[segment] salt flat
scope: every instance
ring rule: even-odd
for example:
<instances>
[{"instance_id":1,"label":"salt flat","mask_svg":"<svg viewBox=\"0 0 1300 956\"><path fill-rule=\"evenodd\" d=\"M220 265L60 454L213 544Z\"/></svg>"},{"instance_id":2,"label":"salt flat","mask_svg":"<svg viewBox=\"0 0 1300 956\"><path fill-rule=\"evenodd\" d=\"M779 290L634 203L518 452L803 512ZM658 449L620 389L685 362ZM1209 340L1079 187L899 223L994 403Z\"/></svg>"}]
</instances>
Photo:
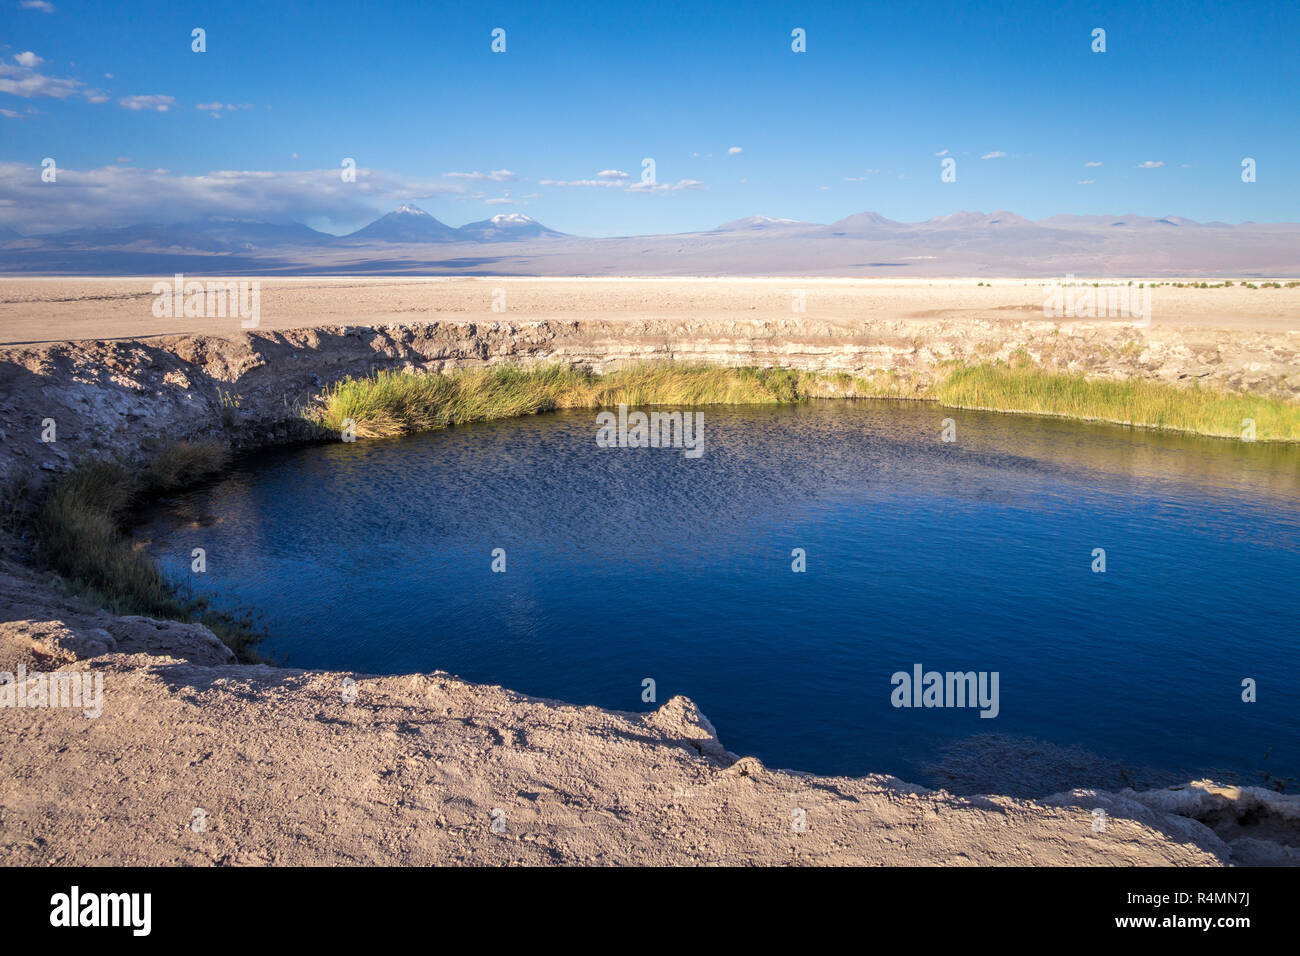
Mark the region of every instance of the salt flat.
<instances>
[{"instance_id":1,"label":"salt flat","mask_svg":"<svg viewBox=\"0 0 1300 956\"><path fill-rule=\"evenodd\" d=\"M583 321L701 321L810 319L849 327L884 321L925 325L966 320L1012 324L1042 320L1048 280L1036 278L867 279L794 277L768 278L547 278L443 277L429 278L256 278L260 285L260 330L280 330L328 325L378 325L422 322ZM38 343L84 339L136 338L180 334L230 335L241 331L238 318L156 318L154 284L172 276L156 278L0 278L0 344ZM1152 290L1152 326L1300 333L1300 288L1177 288L1163 284ZM794 308L801 293L805 311Z\"/></svg>"}]
</instances>

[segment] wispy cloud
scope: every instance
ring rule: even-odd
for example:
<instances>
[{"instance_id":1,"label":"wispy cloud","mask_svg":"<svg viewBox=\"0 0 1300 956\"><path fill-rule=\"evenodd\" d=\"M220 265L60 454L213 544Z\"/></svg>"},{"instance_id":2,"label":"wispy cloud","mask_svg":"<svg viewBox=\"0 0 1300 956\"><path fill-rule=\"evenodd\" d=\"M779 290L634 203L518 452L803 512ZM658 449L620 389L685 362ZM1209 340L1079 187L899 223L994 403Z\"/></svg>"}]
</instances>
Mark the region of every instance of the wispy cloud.
<instances>
[{"instance_id":1,"label":"wispy cloud","mask_svg":"<svg viewBox=\"0 0 1300 956\"><path fill-rule=\"evenodd\" d=\"M1081 180L1077 181L1077 185L1087 185L1094 184L1096 180L1089 179L1087 180Z\"/></svg>"},{"instance_id":2,"label":"wispy cloud","mask_svg":"<svg viewBox=\"0 0 1300 956\"><path fill-rule=\"evenodd\" d=\"M378 170L358 167L356 183L343 183L339 169L277 171L255 170L214 171L200 176L175 175L166 170L117 165L85 170L59 167L57 188L41 182L38 167L16 163L0 163L0 217L6 224L23 226L23 232L47 232L79 225L117 224L133 222L179 222L213 216L280 221L327 222L349 227L374 218L376 209L398 202L460 192L459 186L436 181L422 181Z\"/></svg>"},{"instance_id":3,"label":"wispy cloud","mask_svg":"<svg viewBox=\"0 0 1300 956\"><path fill-rule=\"evenodd\" d=\"M1095 161L1091 161L1084 164L1085 167L1100 167L1103 165L1102 162Z\"/></svg>"},{"instance_id":4,"label":"wispy cloud","mask_svg":"<svg viewBox=\"0 0 1300 956\"><path fill-rule=\"evenodd\" d=\"M728 155L735 155L743 153L743 147L733 146L728 149Z\"/></svg>"},{"instance_id":5,"label":"wispy cloud","mask_svg":"<svg viewBox=\"0 0 1300 956\"><path fill-rule=\"evenodd\" d=\"M1151 160L1142 162L1138 166L1138 168L1150 169L1164 166L1164 161L1149 161Z\"/></svg>"},{"instance_id":6,"label":"wispy cloud","mask_svg":"<svg viewBox=\"0 0 1300 956\"><path fill-rule=\"evenodd\" d=\"M101 91L89 88L77 79L50 76L36 72L31 66L22 64L23 58L30 57L36 62L45 62L29 52L17 55L18 66L0 61L0 92L27 98L51 98L63 100L79 95L94 103L103 102L108 98Z\"/></svg>"},{"instance_id":7,"label":"wispy cloud","mask_svg":"<svg viewBox=\"0 0 1300 956\"><path fill-rule=\"evenodd\" d=\"M940 157L948 155L949 151L948 149L944 149L934 154L936 157Z\"/></svg>"},{"instance_id":8,"label":"wispy cloud","mask_svg":"<svg viewBox=\"0 0 1300 956\"><path fill-rule=\"evenodd\" d=\"M471 172L453 172L443 173L444 177L473 181L512 182L517 180L517 175L506 168L485 173L477 171Z\"/></svg>"},{"instance_id":9,"label":"wispy cloud","mask_svg":"<svg viewBox=\"0 0 1300 956\"><path fill-rule=\"evenodd\" d=\"M152 94L148 95L138 95L122 97L119 101L119 105L126 109L134 111L146 111L169 112L177 105L174 97L160 94Z\"/></svg>"},{"instance_id":10,"label":"wispy cloud","mask_svg":"<svg viewBox=\"0 0 1300 956\"><path fill-rule=\"evenodd\" d=\"M646 182L639 180L633 181L625 171L609 169L600 171L594 179L561 180L551 179L539 179L539 185L570 188L608 188L623 189L628 192L663 192L705 188L701 182L683 179L673 183Z\"/></svg>"},{"instance_id":11,"label":"wispy cloud","mask_svg":"<svg viewBox=\"0 0 1300 956\"><path fill-rule=\"evenodd\" d=\"M21 0L21 7L25 9L32 9L47 13L55 13L55 6L47 0Z\"/></svg>"},{"instance_id":12,"label":"wispy cloud","mask_svg":"<svg viewBox=\"0 0 1300 956\"><path fill-rule=\"evenodd\" d=\"M31 51L26 51L16 55L12 58L20 65L29 68L34 68L42 64L44 60Z\"/></svg>"},{"instance_id":13,"label":"wispy cloud","mask_svg":"<svg viewBox=\"0 0 1300 956\"><path fill-rule=\"evenodd\" d=\"M608 179L560 180L543 179L539 181L539 185L562 187L598 187L619 188L625 185L624 181Z\"/></svg>"},{"instance_id":14,"label":"wispy cloud","mask_svg":"<svg viewBox=\"0 0 1300 956\"><path fill-rule=\"evenodd\" d=\"M995 159L1000 158L1004 158L1008 155L1004 152L995 150L985 154L980 157L983 160Z\"/></svg>"},{"instance_id":15,"label":"wispy cloud","mask_svg":"<svg viewBox=\"0 0 1300 956\"><path fill-rule=\"evenodd\" d=\"M648 183L640 181L631 184L627 189L631 192L661 192L702 189L706 187L700 181L683 179L673 183Z\"/></svg>"}]
</instances>

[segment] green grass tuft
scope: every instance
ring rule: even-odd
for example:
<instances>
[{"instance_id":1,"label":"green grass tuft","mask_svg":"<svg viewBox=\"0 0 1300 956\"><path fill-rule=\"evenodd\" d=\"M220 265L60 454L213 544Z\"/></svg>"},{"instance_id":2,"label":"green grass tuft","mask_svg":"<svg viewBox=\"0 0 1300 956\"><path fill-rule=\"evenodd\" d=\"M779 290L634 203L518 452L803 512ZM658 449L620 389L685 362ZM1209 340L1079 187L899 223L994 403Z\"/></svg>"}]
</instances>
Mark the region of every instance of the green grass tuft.
<instances>
[{"instance_id":1,"label":"green grass tuft","mask_svg":"<svg viewBox=\"0 0 1300 956\"><path fill-rule=\"evenodd\" d=\"M347 419L354 421L357 438L390 437L454 425L569 408L605 408L619 404L636 405L774 404L829 397L927 398L951 407L1043 414L1189 432L1207 436L1241 438L1245 419L1254 420L1257 441L1300 441L1300 405L1269 398L1135 379L1120 381L1090 379L1081 374L1050 371L1033 365L1027 354L1017 354L1010 364L951 365L939 373L937 382L925 385L909 371L881 371L868 378L777 369L731 368L669 363L642 363L601 376L582 369L557 364L506 366L424 375L389 372L343 381L326 390L322 407L311 413L316 424L329 431L341 432ZM1138 343L1127 343L1122 351L1133 352Z\"/></svg>"},{"instance_id":2,"label":"green grass tuft","mask_svg":"<svg viewBox=\"0 0 1300 956\"><path fill-rule=\"evenodd\" d=\"M261 637L247 619L210 609L206 602L170 584L148 554L132 543L123 530L132 508L145 495L169 490L207 475L226 463L227 451L218 445L176 443L166 446L138 481L121 465L97 461L85 462L54 482L36 514L33 528L40 560L64 578L70 590L118 614L135 614L161 619L204 623L243 660L257 660L252 647Z\"/></svg>"},{"instance_id":3,"label":"green grass tuft","mask_svg":"<svg viewBox=\"0 0 1300 956\"><path fill-rule=\"evenodd\" d=\"M672 363L643 363L601 376L580 368L551 363L529 367L506 365L440 374L416 375L386 370L362 379L348 379L327 389L314 421L328 431L341 432L349 419L355 423L355 436L364 438L396 436L476 421L493 420L569 408L598 408L620 404L641 405L773 404L794 402L806 398L884 394L884 387L845 375L836 376L778 369L728 368Z\"/></svg>"},{"instance_id":4,"label":"green grass tuft","mask_svg":"<svg viewBox=\"0 0 1300 956\"><path fill-rule=\"evenodd\" d=\"M1210 437L1242 438L1245 418L1255 421L1255 441L1300 441L1300 405L1259 396L1230 393L1201 387L1182 387L1146 380L1093 380L1079 374L1053 372L1022 364L955 367L929 394L941 403L951 407L1043 414L1195 433Z\"/></svg>"}]
</instances>

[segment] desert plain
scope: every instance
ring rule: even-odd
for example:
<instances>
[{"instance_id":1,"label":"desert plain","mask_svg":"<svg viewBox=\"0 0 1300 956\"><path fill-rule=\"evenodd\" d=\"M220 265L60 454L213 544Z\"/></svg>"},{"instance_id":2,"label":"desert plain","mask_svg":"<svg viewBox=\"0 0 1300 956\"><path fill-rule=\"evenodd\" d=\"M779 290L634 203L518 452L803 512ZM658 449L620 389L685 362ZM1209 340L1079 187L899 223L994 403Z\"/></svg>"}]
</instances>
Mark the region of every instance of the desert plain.
<instances>
[{"instance_id":1,"label":"desert plain","mask_svg":"<svg viewBox=\"0 0 1300 956\"><path fill-rule=\"evenodd\" d=\"M844 279L817 277L745 278L684 277L556 278L478 277L383 278L367 277L257 278L246 279L260 283L260 329L274 331L327 325L367 326L436 321L487 322L525 319L533 321L701 322L807 319L850 328L875 322L920 323L971 320L1002 323L1041 319L1050 284L1065 278L900 278ZM157 318L153 313L154 283L174 281L171 275L152 278L0 278L0 344L28 344L91 339L123 339L183 334L228 334L239 330L239 323L225 318ZM1223 279L1124 279L1124 283L1160 283L1151 290L1151 326L1300 333L1300 287L1282 288L1192 288L1191 283L1219 284ZM1086 321L1060 316L1058 322ZM801 295L803 312L794 308Z\"/></svg>"},{"instance_id":2,"label":"desert plain","mask_svg":"<svg viewBox=\"0 0 1300 956\"><path fill-rule=\"evenodd\" d=\"M0 546L0 669L103 674L103 712L93 720L70 708L16 707L0 712L0 862L21 864L712 863L1209 865L1300 862L1300 797L1200 781L1164 790L1067 790L1030 797L933 791L884 775L837 779L770 767L726 749L726 734L683 697L642 715L541 700L441 673L375 676L243 664L203 626L115 614L68 594L32 565L29 544L6 530ZM377 366L429 372L501 361L561 359L601 367L660 358L845 371L926 367L947 358L1002 358L1019 349L1091 373L1206 382L1293 398L1299 393L1300 288L1158 286L1152 290L1152 322L1044 316L1045 283L1037 279L822 279L261 278L257 328L241 329L238 319L155 316L153 287L156 279L0 279L0 476L47 478L70 466L80 445L134 460L149 443L210 433L221 422L220 391L239 391L240 438L253 445L281 440L290 398ZM61 422L57 445L23 438L45 415ZM1109 815L1106 829L1093 827L1099 808Z\"/></svg>"}]
</instances>

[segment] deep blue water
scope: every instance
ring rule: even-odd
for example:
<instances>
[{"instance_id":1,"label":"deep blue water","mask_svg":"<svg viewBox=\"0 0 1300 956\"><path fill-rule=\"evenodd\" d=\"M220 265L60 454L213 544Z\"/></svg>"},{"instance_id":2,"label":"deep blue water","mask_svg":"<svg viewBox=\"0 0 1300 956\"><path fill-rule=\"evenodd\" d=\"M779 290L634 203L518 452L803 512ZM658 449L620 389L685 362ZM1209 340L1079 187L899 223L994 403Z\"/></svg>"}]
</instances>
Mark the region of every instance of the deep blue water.
<instances>
[{"instance_id":1,"label":"deep blue water","mask_svg":"<svg viewBox=\"0 0 1300 956\"><path fill-rule=\"evenodd\" d=\"M270 636L261 652L295 666L377 673L446 670L471 680L576 703L643 712L642 680L655 679L658 702L685 693L713 720L726 747L776 766L826 773L889 772L925 783L927 761L953 739L984 733L1030 736L1186 779L1187 773L1300 776L1300 611L1300 450L891 402L821 402L791 407L705 408L705 454L693 461L674 449L597 448L594 412L565 413L465 427L404 439L305 447L252 457L225 479L162 504L139 530L171 574L226 605L256 608ZM894 708L890 675L919 663L927 670L999 672L999 715L988 720L969 708ZM938 440L943 417L957 420L957 443ZM190 574L190 552L206 549L207 573ZM1258 702L1242 702L1242 679L1258 681ZM506 549L506 573L491 572L494 548ZM1106 549L1106 573L1092 572L1094 547ZM807 572L792 572L794 548L806 550Z\"/></svg>"}]
</instances>

